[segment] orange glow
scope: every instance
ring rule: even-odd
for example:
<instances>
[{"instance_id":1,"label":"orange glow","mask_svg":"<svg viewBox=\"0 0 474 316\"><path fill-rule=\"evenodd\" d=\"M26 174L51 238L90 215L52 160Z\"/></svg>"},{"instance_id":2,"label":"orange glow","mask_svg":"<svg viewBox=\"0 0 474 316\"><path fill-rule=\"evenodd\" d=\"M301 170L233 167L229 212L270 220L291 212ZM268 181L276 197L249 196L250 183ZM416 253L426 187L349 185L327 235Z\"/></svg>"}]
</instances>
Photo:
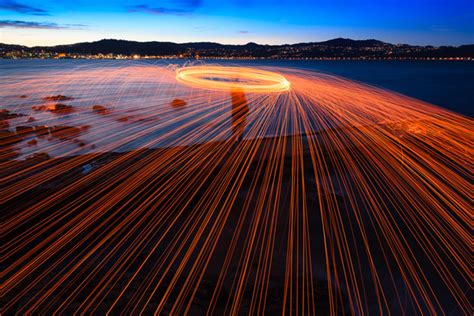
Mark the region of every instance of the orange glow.
<instances>
[{"instance_id":1,"label":"orange glow","mask_svg":"<svg viewBox=\"0 0 474 316\"><path fill-rule=\"evenodd\" d=\"M414 99L331 75L279 67L276 74L265 69L205 66L176 69L146 64L119 64L115 67L95 67L42 72L33 77L30 72L0 82L4 108L0 109L0 204L2 208L2 314L196 314L196 306L202 306L202 314L352 314L472 314L471 291L472 259L472 119Z\"/></svg>"},{"instance_id":2,"label":"orange glow","mask_svg":"<svg viewBox=\"0 0 474 316\"><path fill-rule=\"evenodd\" d=\"M264 93L279 92L283 92L290 89L290 83L282 75L267 71L253 68L237 67L207 66L196 66L177 69L176 75L176 79L180 82L193 87L201 88L211 90L224 90L241 89L247 92Z\"/></svg>"}]
</instances>

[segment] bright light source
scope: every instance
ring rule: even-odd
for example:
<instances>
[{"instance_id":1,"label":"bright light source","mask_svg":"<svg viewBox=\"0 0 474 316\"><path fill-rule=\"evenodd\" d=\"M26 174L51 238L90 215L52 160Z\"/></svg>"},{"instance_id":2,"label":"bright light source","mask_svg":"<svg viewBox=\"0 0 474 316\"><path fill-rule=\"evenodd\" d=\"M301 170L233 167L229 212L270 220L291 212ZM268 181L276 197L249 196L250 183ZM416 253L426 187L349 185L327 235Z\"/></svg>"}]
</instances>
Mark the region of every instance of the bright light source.
<instances>
[{"instance_id":1,"label":"bright light source","mask_svg":"<svg viewBox=\"0 0 474 316\"><path fill-rule=\"evenodd\" d=\"M195 87L212 90L225 90L240 89L246 92L264 93L273 92L283 92L290 89L290 83L281 74L254 68L214 66L195 66L177 69L176 79L180 82L190 86Z\"/></svg>"}]
</instances>

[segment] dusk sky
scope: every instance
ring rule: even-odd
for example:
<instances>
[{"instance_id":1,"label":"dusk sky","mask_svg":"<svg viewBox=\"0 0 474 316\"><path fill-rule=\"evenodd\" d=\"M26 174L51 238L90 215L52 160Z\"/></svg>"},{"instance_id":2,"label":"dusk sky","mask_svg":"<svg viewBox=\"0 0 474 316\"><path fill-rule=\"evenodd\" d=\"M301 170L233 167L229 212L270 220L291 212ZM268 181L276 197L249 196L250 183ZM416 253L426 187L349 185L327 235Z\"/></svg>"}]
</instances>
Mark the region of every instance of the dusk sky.
<instances>
[{"instance_id":1,"label":"dusk sky","mask_svg":"<svg viewBox=\"0 0 474 316\"><path fill-rule=\"evenodd\" d=\"M64 44L108 38L148 41L168 41L179 42L210 41L224 43L239 43L255 42L265 44L275 44L318 41L339 37L358 39L374 38L393 43L444 45L456 45L474 43L474 0L402 0L396 1L380 0L376 1L362 0L287 0L264 1L244 0L223 1L215 0L137 1L112 0L94 1L87 0L53 1L0 0L0 42L32 46Z\"/></svg>"}]
</instances>

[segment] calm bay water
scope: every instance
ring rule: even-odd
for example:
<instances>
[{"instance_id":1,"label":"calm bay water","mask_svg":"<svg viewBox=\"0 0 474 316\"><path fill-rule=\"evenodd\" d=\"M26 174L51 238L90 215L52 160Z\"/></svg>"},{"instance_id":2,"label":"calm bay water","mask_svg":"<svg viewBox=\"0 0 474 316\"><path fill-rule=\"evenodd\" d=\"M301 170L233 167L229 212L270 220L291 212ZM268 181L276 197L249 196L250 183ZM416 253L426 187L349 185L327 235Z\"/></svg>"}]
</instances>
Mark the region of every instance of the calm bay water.
<instances>
[{"instance_id":1,"label":"calm bay water","mask_svg":"<svg viewBox=\"0 0 474 316\"><path fill-rule=\"evenodd\" d=\"M329 73L397 92L468 116L474 116L474 62L466 61L293 61L288 62L288 66L301 68Z\"/></svg>"},{"instance_id":2,"label":"calm bay water","mask_svg":"<svg viewBox=\"0 0 474 316\"><path fill-rule=\"evenodd\" d=\"M469 116L474 116L474 62L464 61L277 61L273 60L261 61L229 61L217 60L207 62L232 65L290 67L332 74L387 89ZM10 79L16 74L29 75L33 77L36 73L40 73L57 70L74 69L95 66L102 68L122 66L126 64L137 64L150 63L158 65L175 64L184 64L184 60L153 60L125 61L103 60L99 61L87 60L0 60L0 87L3 80Z\"/></svg>"}]
</instances>

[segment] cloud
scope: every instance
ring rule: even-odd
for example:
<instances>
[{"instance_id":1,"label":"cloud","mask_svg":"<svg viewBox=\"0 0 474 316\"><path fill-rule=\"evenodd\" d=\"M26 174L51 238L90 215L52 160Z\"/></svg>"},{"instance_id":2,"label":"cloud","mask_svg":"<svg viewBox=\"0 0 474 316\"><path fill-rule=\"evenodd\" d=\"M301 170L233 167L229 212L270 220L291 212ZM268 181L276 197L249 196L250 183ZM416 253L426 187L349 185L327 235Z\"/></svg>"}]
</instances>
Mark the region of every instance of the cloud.
<instances>
[{"instance_id":1,"label":"cloud","mask_svg":"<svg viewBox=\"0 0 474 316\"><path fill-rule=\"evenodd\" d=\"M43 16L49 15L48 11L47 11L43 9L23 4L20 3L13 0L0 0L0 10L12 11L15 12L25 14Z\"/></svg>"},{"instance_id":2,"label":"cloud","mask_svg":"<svg viewBox=\"0 0 474 316\"><path fill-rule=\"evenodd\" d=\"M135 13L143 13L159 15L183 15L192 13L196 9L201 6L203 0L177 0L170 3L166 3L166 5L158 7L152 7L146 4L142 4L133 6L128 8L128 12Z\"/></svg>"},{"instance_id":3,"label":"cloud","mask_svg":"<svg viewBox=\"0 0 474 316\"><path fill-rule=\"evenodd\" d=\"M243 34L247 34L250 32L246 30L239 30L238 33Z\"/></svg>"},{"instance_id":4,"label":"cloud","mask_svg":"<svg viewBox=\"0 0 474 316\"><path fill-rule=\"evenodd\" d=\"M128 12L135 13L135 12L151 14L160 15L170 14L175 15L183 15L192 11L182 9L178 9L162 7L150 7L147 5L137 5L132 7L128 10Z\"/></svg>"},{"instance_id":5,"label":"cloud","mask_svg":"<svg viewBox=\"0 0 474 316\"><path fill-rule=\"evenodd\" d=\"M172 2L174 3L173 4L183 7L186 7L191 9L195 9L201 6L202 4L202 0L180 0L182 1L177 0Z\"/></svg>"},{"instance_id":6,"label":"cloud","mask_svg":"<svg viewBox=\"0 0 474 316\"><path fill-rule=\"evenodd\" d=\"M0 28L8 28L6 27L15 28L38 29L80 29L86 27L86 25L78 24L60 24L49 22L36 22L28 21L8 20L0 20Z\"/></svg>"}]
</instances>

